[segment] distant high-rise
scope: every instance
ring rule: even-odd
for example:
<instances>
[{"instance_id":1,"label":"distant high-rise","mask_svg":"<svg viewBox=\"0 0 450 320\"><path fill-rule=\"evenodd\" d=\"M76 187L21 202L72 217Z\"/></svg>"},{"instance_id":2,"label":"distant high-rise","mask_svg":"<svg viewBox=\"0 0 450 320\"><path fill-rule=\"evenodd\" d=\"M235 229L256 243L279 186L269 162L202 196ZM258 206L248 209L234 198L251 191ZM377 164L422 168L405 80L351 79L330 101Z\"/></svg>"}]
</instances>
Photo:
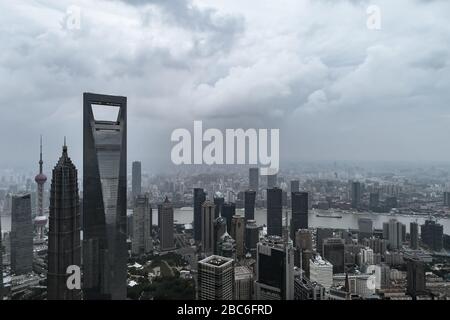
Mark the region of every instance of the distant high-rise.
<instances>
[{"instance_id":1,"label":"distant high-rise","mask_svg":"<svg viewBox=\"0 0 450 320\"><path fill-rule=\"evenodd\" d=\"M135 160L132 164L132 195L133 199L137 197L137 196L141 194L141 162Z\"/></svg>"},{"instance_id":2,"label":"distant high-rise","mask_svg":"<svg viewBox=\"0 0 450 320\"><path fill-rule=\"evenodd\" d=\"M214 218L215 214L214 211L215 207L213 202L206 200L202 205L201 235L202 235L201 243L202 245L202 251L205 256L208 256L213 254L215 244L214 243Z\"/></svg>"},{"instance_id":3,"label":"distant high-rise","mask_svg":"<svg viewBox=\"0 0 450 320\"><path fill-rule=\"evenodd\" d=\"M249 189L258 192L259 188L259 169L257 168L250 168L249 171Z\"/></svg>"},{"instance_id":4,"label":"distant high-rise","mask_svg":"<svg viewBox=\"0 0 450 320\"><path fill-rule=\"evenodd\" d=\"M250 253L254 258L256 255L256 250L257 244L259 241L259 228L257 225L255 220L247 220L245 231L245 249L246 253Z\"/></svg>"},{"instance_id":5,"label":"distant high-rise","mask_svg":"<svg viewBox=\"0 0 450 320\"><path fill-rule=\"evenodd\" d=\"M31 213L31 199L30 194L23 194L21 195L14 195L12 198L11 227L11 272L16 275L28 273L32 271L33 255L33 229Z\"/></svg>"},{"instance_id":6,"label":"distant high-rise","mask_svg":"<svg viewBox=\"0 0 450 320\"><path fill-rule=\"evenodd\" d=\"M372 192L374 193L370 193L369 200L369 210L373 211L377 209L379 206L379 193L377 192Z\"/></svg>"},{"instance_id":7,"label":"distant high-rise","mask_svg":"<svg viewBox=\"0 0 450 320\"><path fill-rule=\"evenodd\" d=\"M267 175L267 189L272 189L276 187L277 187L277 174L273 174L275 175Z\"/></svg>"},{"instance_id":8,"label":"distant high-rise","mask_svg":"<svg viewBox=\"0 0 450 320\"><path fill-rule=\"evenodd\" d=\"M282 236L282 190L278 188L267 189L267 234L269 235Z\"/></svg>"},{"instance_id":9,"label":"distant high-rise","mask_svg":"<svg viewBox=\"0 0 450 320\"><path fill-rule=\"evenodd\" d=\"M160 244L160 250L165 251L174 249L174 214L173 207L167 196L164 202L158 206L158 221Z\"/></svg>"},{"instance_id":10,"label":"distant high-rise","mask_svg":"<svg viewBox=\"0 0 450 320\"><path fill-rule=\"evenodd\" d=\"M359 182L352 182L351 187L351 198L352 208L359 209L361 204L361 183Z\"/></svg>"},{"instance_id":11,"label":"distant high-rise","mask_svg":"<svg viewBox=\"0 0 450 320\"><path fill-rule=\"evenodd\" d=\"M0 301L4 300L3 299L3 245L2 241L3 236L1 230L1 218L0 221Z\"/></svg>"},{"instance_id":12,"label":"distant high-rise","mask_svg":"<svg viewBox=\"0 0 450 320\"><path fill-rule=\"evenodd\" d=\"M407 293L415 299L419 295L426 293L425 269L424 262L414 259L407 262Z\"/></svg>"},{"instance_id":13,"label":"distant high-rise","mask_svg":"<svg viewBox=\"0 0 450 320\"><path fill-rule=\"evenodd\" d=\"M206 198L206 194L202 188L195 188L194 191L194 202L193 206L194 214L193 218L194 222L194 240L197 241L201 241L202 237L201 231L202 227L202 204L205 202Z\"/></svg>"},{"instance_id":14,"label":"distant high-rise","mask_svg":"<svg viewBox=\"0 0 450 320\"><path fill-rule=\"evenodd\" d=\"M236 255L238 259L239 259L243 258L245 253L244 250L245 225L245 220L243 216L238 215L234 215L232 218L231 232L231 236L236 242Z\"/></svg>"},{"instance_id":15,"label":"distant high-rise","mask_svg":"<svg viewBox=\"0 0 450 320\"><path fill-rule=\"evenodd\" d=\"M417 222L411 222L410 225L410 248L416 250L419 248L419 227Z\"/></svg>"},{"instance_id":16,"label":"distant high-rise","mask_svg":"<svg viewBox=\"0 0 450 320\"><path fill-rule=\"evenodd\" d=\"M432 250L435 251L441 251L443 247L443 225L439 224L432 220L426 220L424 225L421 225L421 235L422 243Z\"/></svg>"},{"instance_id":17,"label":"distant high-rise","mask_svg":"<svg viewBox=\"0 0 450 320\"><path fill-rule=\"evenodd\" d=\"M42 140L42 135L40 138L40 153L39 168L39 172L37 176L36 174L35 181L37 184L37 218L36 223L38 238L42 240L44 236L44 229L47 221L44 217L44 186L47 180L47 176L43 173ZM44 219L41 222L40 219Z\"/></svg>"},{"instance_id":18,"label":"distant high-rise","mask_svg":"<svg viewBox=\"0 0 450 320\"><path fill-rule=\"evenodd\" d=\"M446 191L448 192L444 192L443 197L444 199L443 200L444 206L450 207L450 192Z\"/></svg>"},{"instance_id":19,"label":"distant high-rise","mask_svg":"<svg viewBox=\"0 0 450 320\"><path fill-rule=\"evenodd\" d=\"M299 180L292 180L290 183L291 193L295 192L299 192L300 190L300 184Z\"/></svg>"},{"instance_id":20,"label":"distant high-rise","mask_svg":"<svg viewBox=\"0 0 450 320\"><path fill-rule=\"evenodd\" d=\"M255 206L256 192L251 190L247 190L245 193L244 198L245 221L251 220L254 220Z\"/></svg>"},{"instance_id":21,"label":"distant high-rise","mask_svg":"<svg viewBox=\"0 0 450 320\"><path fill-rule=\"evenodd\" d=\"M311 230L307 229L298 229L295 234L295 252L294 261L295 265L301 268L305 273L306 277L310 278L309 277L310 273L309 266L310 268L309 261L312 256L313 248L313 241L312 239L313 235Z\"/></svg>"},{"instance_id":22,"label":"distant high-rise","mask_svg":"<svg viewBox=\"0 0 450 320\"><path fill-rule=\"evenodd\" d=\"M329 238L333 238L333 229L329 228L317 228L316 235L316 248L317 252L323 255L323 243L325 239Z\"/></svg>"},{"instance_id":23,"label":"distant high-rise","mask_svg":"<svg viewBox=\"0 0 450 320\"><path fill-rule=\"evenodd\" d=\"M80 217L80 202L78 190L78 179L77 170L68 155L67 147L64 143L62 154L52 173L51 189L50 194L49 223L48 250L47 296L49 300L77 300L81 299L81 290L74 289L70 291L67 286L67 268L72 265L81 266Z\"/></svg>"},{"instance_id":24,"label":"distant high-rise","mask_svg":"<svg viewBox=\"0 0 450 320\"><path fill-rule=\"evenodd\" d=\"M224 197L219 193L220 194L216 194L216 196L214 196L215 214L215 218L217 218L221 216L222 208L225 201Z\"/></svg>"},{"instance_id":25,"label":"distant high-rise","mask_svg":"<svg viewBox=\"0 0 450 320\"><path fill-rule=\"evenodd\" d=\"M395 219L390 219L388 223L388 237L390 249L393 250L400 249L402 245L403 233L404 231L403 224Z\"/></svg>"},{"instance_id":26,"label":"distant high-rise","mask_svg":"<svg viewBox=\"0 0 450 320\"><path fill-rule=\"evenodd\" d=\"M127 218L126 214L127 200L127 97L113 96L85 93L84 98L83 153L83 262L84 266L83 279L83 285L84 299L89 300L109 299L122 300L126 299L127 283L127 257L126 232Z\"/></svg>"},{"instance_id":27,"label":"distant high-rise","mask_svg":"<svg viewBox=\"0 0 450 320\"><path fill-rule=\"evenodd\" d=\"M295 240L295 232L300 229L308 229L308 192L291 192L291 204L292 212L291 229L290 236L293 241Z\"/></svg>"},{"instance_id":28,"label":"distant high-rise","mask_svg":"<svg viewBox=\"0 0 450 320\"><path fill-rule=\"evenodd\" d=\"M333 266L333 273L345 273L345 243L343 239L337 238L329 238L324 240L323 245L323 250L322 250L324 258L330 262Z\"/></svg>"},{"instance_id":29,"label":"distant high-rise","mask_svg":"<svg viewBox=\"0 0 450 320\"><path fill-rule=\"evenodd\" d=\"M221 217L225 218L227 227L227 232L231 232L231 228L232 218L236 213L236 207L235 203L224 203L222 209Z\"/></svg>"},{"instance_id":30,"label":"distant high-rise","mask_svg":"<svg viewBox=\"0 0 450 320\"><path fill-rule=\"evenodd\" d=\"M232 258L222 257L223 256L212 255L198 262L198 294L199 300L233 300L234 270L234 262Z\"/></svg>"},{"instance_id":31,"label":"distant high-rise","mask_svg":"<svg viewBox=\"0 0 450 320\"><path fill-rule=\"evenodd\" d=\"M226 222L225 218L221 217L219 217L214 219L214 249L213 251L214 255L218 255L220 251L221 251L219 247L221 244L221 240L224 235L226 232Z\"/></svg>"},{"instance_id":32,"label":"distant high-rise","mask_svg":"<svg viewBox=\"0 0 450 320\"><path fill-rule=\"evenodd\" d=\"M294 294L294 262L292 242L290 240L287 244L281 237L275 236L267 236L258 243L257 250L257 268L255 286L256 300L293 300Z\"/></svg>"},{"instance_id":33,"label":"distant high-rise","mask_svg":"<svg viewBox=\"0 0 450 320\"><path fill-rule=\"evenodd\" d=\"M149 253L153 251L152 226L152 209L150 205L148 195L138 195L134 199L133 217L132 222L132 253L135 255L145 254Z\"/></svg>"},{"instance_id":34,"label":"distant high-rise","mask_svg":"<svg viewBox=\"0 0 450 320\"><path fill-rule=\"evenodd\" d=\"M253 273L248 267L242 266L238 266L234 269L235 274L234 291L234 300L251 300L253 293Z\"/></svg>"},{"instance_id":35,"label":"distant high-rise","mask_svg":"<svg viewBox=\"0 0 450 320\"><path fill-rule=\"evenodd\" d=\"M373 234L373 223L372 219L368 218L359 218L358 221L359 236L359 240L362 240L366 238L369 239Z\"/></svg>"}]
</instances>

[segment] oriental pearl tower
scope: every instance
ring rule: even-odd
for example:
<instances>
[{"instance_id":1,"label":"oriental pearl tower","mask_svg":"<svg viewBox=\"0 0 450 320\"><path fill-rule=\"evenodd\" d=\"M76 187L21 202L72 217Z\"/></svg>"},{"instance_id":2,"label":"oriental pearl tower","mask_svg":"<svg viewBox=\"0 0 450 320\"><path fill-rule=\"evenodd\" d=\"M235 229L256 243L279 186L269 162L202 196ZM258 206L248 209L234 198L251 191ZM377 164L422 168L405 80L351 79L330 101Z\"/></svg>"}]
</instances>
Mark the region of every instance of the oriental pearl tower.
<instances>
[{"instance_id":1,"label":"oriental pearl tower","mask_svg":"<svg viewBox=\"0 0 450 320\"><path fill-rule=\"evenodd\" d=\"M43 197L44 189L44 185L47 180L47 178L43 172L42 148L42 134L40 140L40 153L39 170L39 174L35 176L35 181L37 184L37 213L36 217L34 221L35 225L38 235L38 240L43 242L44 234L44 229L47 223L47 218L44 214Z\"/></svg>"}]
</instances>

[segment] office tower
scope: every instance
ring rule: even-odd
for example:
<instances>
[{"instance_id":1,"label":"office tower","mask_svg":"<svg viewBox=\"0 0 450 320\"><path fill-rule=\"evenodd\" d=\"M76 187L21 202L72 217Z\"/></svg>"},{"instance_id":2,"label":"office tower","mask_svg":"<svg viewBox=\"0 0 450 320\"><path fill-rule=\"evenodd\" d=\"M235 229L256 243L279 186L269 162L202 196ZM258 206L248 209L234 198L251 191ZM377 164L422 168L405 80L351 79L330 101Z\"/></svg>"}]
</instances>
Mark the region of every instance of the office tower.
<instances>
[{"instance_id":1,"label":"office tower","mask_svg":"<svg viewBox=\"0 0 450 320\"><path fill-rule=\"evenodd\" d=\"M250 168L249 171L249 189L254 191L257 192L258 192L259 188L259 169L257 168Z\"/></svg>"},{"instance_id":2,"label":"office tower","mask_svg":"<svg viewBox=\"0 0 450 320\"><path fill-rule=\"evenodd\" d=\"M359 237L358 237L360 241L366 238L368 239L372 237L373 233L373 223L372 219L368 218L359 218L358 221Z\"/></svg>"},{"instance_id":3,"label":"office tower","mask_svg":"<svg viewBox=\"0 0 450 320\"><path fill-rule=\"evenodd\" d=\"M72 265L81 266L80 217L80 203L78 189L78 174L75 166L68 155L67 147L64 142L62 155L53 170L50 193L48 252L47 295L49 300L77 300L81 299L81 290L74 289L70 291L67 287L67 268Z\"/></svg>"},{"instance_id":4,"label":"office tower","mask_svg":"<svg viewBox=\"0 0 450 320\"><path fill-rule=\"evenodd\" d=\"M357 209L359 209L361 204L361 183L359 182L352 182L351 187L351 200L352 208Z\"/></svg>"},{"instance_id":5,"label":"office tower","mask_svg":"<svg viewBox=\"0 0 450 320\"><path fill-rule=\"evenodd\" d=\"M323 241L323 255L326 260L330 262L333 266L333 273L345 273L345 243L343 239L339 238L328 238Z\"/></svg>"},{"instance_id":6,"label":"office tower","mask_svg":"<svg viewBox=\"0 0 450 320\"><path fill-rule=\"evenodd\" d=\"M33 255L33 230L31 212L31 199L30 194L22 194L20 195L14 195L12 198L11 227L11 272L16 275L28 273L32 271Z\"/></svg>"},{"instance_id":7,"label":"office tower","mask_svg":"<svg viewBox=\"0 0 450 320\"><path fill-rule=\"evenodd\" d=\"M226 232L226 221L223 217L219 217L214 219L214 249L213 251L214 255L218 255L220 251L221 240L224 235Z\"/></svg>"},{"instance_id":8,"label":"office tower","mask_svg":"<svg viewBox=\"0 0 450 320\"><path fill-rule=\"evenodd\" d=\"M388 240L389 238L389 222L383 222L382 227L382 235L383 239Z\"/></svg>"},{"instance_id":9,"label":"office tower","mask_svg":"<svg viewBox=\"0 0 450 320\"><path fill-rule=\"evenodd\" d=\"M235 203L224 203L222 207L222 212L221 214L224 219L225 217L227 228L227 232L231 232L231 228L232 218L236 213L236 207Z\"/></svg>"},{"instance_id":10,"label":"office tower","mask_svg":"<svg viewBox=\"0 0 450 320\"><path fill-rule=\"evenodd\" d=\"M319 255L318 255L313 258L309 260L310 264L310 278L311 282L315 282L321 285L327 290L333 285L333 266L330 262L325 260Z\"/></svg>"},{"instance_id":11,"label":"office tower","mask_svg":"<svg viewBox=\"0 0 450 320\"><path fill-rule=\"evenodd\" d=\"M295 256L294 258L295 266L300 267L304 271L306 276L309 277L309 260L312 256L313 248L313 241L312 239L313 235L311 230L305 229L299 229L295 234Z\"/></svg>"},{"instance_id":12,"label":"office tower","mask_svg":"<svg viewBox=\"0 0 450 320\"><path fill-rule=\"evenodd\" d=\"M224 257L231 258L235 261L236 255L236 251L235 247L236 247L235 241L226 231L219 240L218 249L219 255Z\"/></svg>"},{"instance_id":13,"label":"office tower","mask_svg":"<svg viewBox=\"0 0 450 320\"><path fill-rule=\"evenodd\" d=\"M83 279L83 285L84 299L89 300L109 299L122 300L126 298L127 270L126 220L127 192L127 97L99 95L85 92L84 96L83 155L83 262L84 266Z\"/></svg>"},{"instance_id":14,"label":"office tower","mask_svg":"<svg viewBox=\"0 0 450 320\"><path fill-rule=\"evenodd\" d=\"M201 241L202 237L201 231L202 227L202 204L205 202L206 198L206 194L202 188L195 188L194 191L194 224L194 240L197 241Z\"/></svg>"},{"instance_id":15,"label":"office tower","mask_svg":"<svg viewBox=\"0 0 450 320\"><path fill-rule=\"evenodd\" d=\"M132 253L135 255L147 254L153 251L152 226L152 209L150 205L148 196L146 195L137 194L134 199L134 203L132 225ZM165 230L161 231L161 225L159 225L160 231L163 236L160 239L164 238L164 245L166 245L166 240L171 241L166 237L170 236L170 219L166 219L163 216L163 221L157 221L165 224L167 220L169 230ZM173 247L173 240L172 245Z\"/></svg>"},{"instance_id":16,"label":"office tower","mask_svg":"<svg viewBox=\"0 0 450 320\"><path fill-rule=\"evenodd\" d=\"M253 258L254 257L256 256L256 250L257 244L259 241L259 228L257 225L255 220L247 220L246 226L245 229L245 252L251 254Z\"/></svg>"},{"instance_id":17,"label":"office tower","mask_svg":"<svg viewBox=\"0 0 450 320\"><path fill-rule=\"evenodd\" d=\"M141 194L141 162L137 161L132 162L132 195L133 199L137 197L137 196Z\"/></svg>"},{"instance_id":18,"label":"office tower","mask_svg":"<svg viewBox=\"0 0 450 320\"><path fill-rule=\"evenodd\" d=\"M277 187L277 174L273 174L275 175L267 175L267 189L272 189L276 187Z\"/></svg>"},{"instance_id":19,"label":"office tower","mask_svg":"<svg viewBox=\"0 0 450 320\"><path fill-rule=\"evenodd\" d=\"M39 168L39 172L37 176L36 174L35 181L37 184L37 216L35 222L36 227L39 240L42 240L44 236L44 230L47 223L47 220L44 214L44 186L47 179L46 175L43 172L43 168L42 145L42 135L40 141L40 153Z\"/></svg>"},{"instance_id":20,"label":"office tower","mask_svg":"<svg viewBox=\"0 0 450 320\"><path fill-rule=\"evenodd\" d=\"M403 224L395 219L390 219L388 223L388 232L387 230L390 249L393 250L400 249L402 245L403 233L404 229L403 228Z\"/></svg>"},{"instance_id":21,"label":"office tower","mask_svg":"<svg viewBox=\"0 0 450 320\"><path fill-rule=\"evenodd\" d=\"M385 200L385 208L386 210L390 210L398 207L398 201L396 197L387 197Z\"/></svg>"},{"instance_id":22,"label":"office tower","mask_svg":"<svg viewBox=\"0 0 450 320\"><path fill-rule=\"evenodd\" d=\"M290 189L291 193L295 192L299 192L300 188L300 184L299 180L292 180L290 184Z\"/></svg>"},{"instance_id":23,"label":"office tower","mask_svg":"<svg viewBox=\"0 0 450 320\"><path fill-rule=\"evenodd\" d=\"M202 204L202 208L201 233L202 237L201 241L203 254L206 256L212 255L214 250L214 211L215 207L213 202L207 200Z\"/></svg>"},{"instance_id":24,"label":"office tower","mask_svg":"<svg viewBox=\"0 0 450 320\"><path fill-rule=\"evenodd\" d=\"M245 192L244 199L245 221L252 220L254 220L255 206L256 195L256 191L248 190Z\"/></svg>"},{"instance_id":25,"label":"office tower","mask_svg":"<svg viewBox=\"0 0 450 320\"><path fill-rule=\"evenodd\" d=\"M238 266L234 268L235 275L234 273L234 300L251 300L253 295L253 273L248 267L242 266Z\"/></svg>"},{"instance_id":26,"label":"office tower","mask_svg":"<svg viewBox=\"0 0 450 320\"><path fill-rule=\"evenodd\" d=\"M221 216L222 208L225 201L224 197L219 193L216 193L216 194L214 198L215 212L215 218L217 218Z\"/></svg>"},{"instance_id":27,"label":"office tower","mask_svg":"<svg viewBox=\"0 0 450 320\"><path fill-rule=\"evenodd\" d=\"M282 190L278 188L267 189L267 234L269 235L282 236Z\"/></svg>"},{"instance_id":28,"label":"office tower","mask_svg":"<svg viewBox=\"0 0 450 320\"><path fill-rule=\"evenodd\" d=\"M358 254L358 264L360 267L374 264L374 253L372 248L367 247L365 248L361 248L359 253Z\"/></svg>"},{"instance_id":29,"label":"office tower","mask_svg":"<svg viewBox=\"0 0 450 320\"><path fill-rule=\"evenodd\" d=\"M418 223L416 222L411 222L410 225L410 248L416 250L419 248L419 230Z\"/></svg>"},{"instance_id":30,"label":"office tower","mask_svg":"<svg viewBox=\"0 0 450 320\"><path fill-rule=\"evenodd\" d=\"M333 229L327 228L317 228L316 233L316 251L320 254L322 255L323 251L323 241L328 238L332 238L334 234L333 231Z\"/></svg>"},{"instance_id":31,"label":"office tower","mask_svg":"<svg viewBox=\"0 0 450 320\"><path fill-rule=\"evenodd\" d=\"M236 242L236 255L238 259L239 259L243 258L245 253L244 251L244 247L245 225L245 220L243 216L235 215L232 218L231 232L231 236Z\"/></svg>"},{"instance_id":32,"label":"office tower","mask_svg":"<svg viewBox=\"0 0 450 320\"><path fill-rule=\"evenodd\" d=\"M444 192L443 199L444 197L444 206L450 207L450 192L446 191L448 192Z\"/></svg>"},{"instance_id":33,"label":"office tower","mask_svg":"<svg viewBox=\"0 0 450 320\"><path fill-rule=\"evenodd\" d=\"M166 251L171 250L175 248L174 243L174 213L173 208L167 196L166 195L165 201L158 206L158 221L160 244L160 251Z\"/></svg>"},{"instance_id":34,"label":"office tower","mask_svg":"<svg viewBox=\"0 0 450 320\"><path fill-rule=\"evenodd\" d=\"M295 234L297 230L302 229L308 229L308 192L291 192L291 204L292 212L291 229L290 236L292 240L295 240Z\"/></svg>"},{"instance_id":35,"label":"office tower","mask_svg":"<svg viewBox=\"0 0 450 320\"><path fill-rule=\"evenodd\" d=\"M426 292L425 271L425 267L423 261L412 259L407 262L407 293L415 299L418 295L425 294Z\"/></svg>"},{"instance_id":36,"label":"office tower","mask_svg":"<svg viewBox=\"0 0 450 320\"><path fill-rule=\"evenodd\" d=\"M370 193L369 202L369 210L374 211L375 209L376 211L379 206L379 193L377 192L373 192L375 193Z\"/></svg>"},{"instance_id":37,"label":"office tower","mask_svg":"<svg viewBox=\"0 0 450 320\"><path fill-rule=\"evenodd\" d=\"M421 235L422 243L432 250L435 251L441 251L443 247L443 225L439 224L432 220L426 220L424 225L421 225Z\"/></svg>"},{"instance_id":38,"label":"office tower","mask_svg":"<svg viewBox=\"0 0 450 320\"><path fill-rule=\"evenodd\" d=\"M257 268L255 286L256 300L293 300L294 292L294 263L292 241L286 243L280 236L266 236L257 244L257 260L256 264Z\"/></svg>"},{"instance_id":39,"label":"office tower","mask_svg":"<svg viewBox=\"0 0 450 320\"><path fill-rule=\"evenodd\" d=\"M234 268L234 263L233 259L216 255L212 255L198 262L198 294L199 300L233 300Z\"/></svg>"}]
</instances>

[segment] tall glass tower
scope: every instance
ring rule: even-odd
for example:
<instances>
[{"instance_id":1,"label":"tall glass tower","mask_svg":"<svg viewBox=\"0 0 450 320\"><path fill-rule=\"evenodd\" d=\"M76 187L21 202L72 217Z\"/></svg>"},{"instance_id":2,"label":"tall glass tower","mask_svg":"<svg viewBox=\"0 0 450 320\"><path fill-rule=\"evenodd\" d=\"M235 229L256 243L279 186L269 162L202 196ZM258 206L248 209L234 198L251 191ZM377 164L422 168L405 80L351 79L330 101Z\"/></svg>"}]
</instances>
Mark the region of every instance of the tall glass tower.
<instances>
[{"instance_id":1,"label":"tall glass tower","mask_svg":"<svg viewBox=\"0 0 450 320\"><path fill-rule=\"evenodd\" d=\"M84 272L83 285L84 299L105 299L122 300L126 298L127 255L126 238L126 201L127 189L126 172L127 156L126 113L127 101L126 97L101 95L89 93L84 93L83 156L83 267Z\"/></svg>"}]
</instances>

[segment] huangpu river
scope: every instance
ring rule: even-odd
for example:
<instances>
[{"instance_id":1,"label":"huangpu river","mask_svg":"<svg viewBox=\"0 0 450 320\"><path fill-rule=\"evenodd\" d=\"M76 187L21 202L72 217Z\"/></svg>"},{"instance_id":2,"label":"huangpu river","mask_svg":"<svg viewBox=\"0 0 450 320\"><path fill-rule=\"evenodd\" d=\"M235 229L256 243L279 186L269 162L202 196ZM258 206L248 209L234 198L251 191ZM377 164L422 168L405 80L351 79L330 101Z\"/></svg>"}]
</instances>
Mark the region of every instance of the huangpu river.
<instances>
[{"instance_id":1,"label":"huangpu river","mask_svg":"<svg viewBox=\"0 0 450 320\"><path fill-rule=\"evenodd\" d=\"M334 210L322 211L310 210L309 215L309 226L314 228L321 227L326 228L349 229L358 229L358 219L363 217L372 219L374 228L378 229L382 229L382 224L394 218L405 224L408 232L409 232L409 223L417 221L421 226L427 218L426 216L416 216L396 215L367 213L337 212L332 211ZM189 224L193 222L193 207L175 208L174 211L174 219L176 224ZM266 209L255 209L255 219L258 225L263 225L267 224L267 216ZM1 218L1 227L3 231L10 231L11 225L11 218L3 216ZM440 218L442 219L438 219L438 223L442 224L444 228L444 233L450 234L450 219ZM157 210L153 208L153 224L157 224ZM326 215L342 216L342 218L319 217L315 214ZM245 214L243 209L236 209L236 213L241 215ZM283 210L283 219L287 211L288 214L288 218L290 218L290 210ZM129 209L129 213L133 212ZM284 220L282 224L286 224Z\"/></svg>"}]
</instances>

